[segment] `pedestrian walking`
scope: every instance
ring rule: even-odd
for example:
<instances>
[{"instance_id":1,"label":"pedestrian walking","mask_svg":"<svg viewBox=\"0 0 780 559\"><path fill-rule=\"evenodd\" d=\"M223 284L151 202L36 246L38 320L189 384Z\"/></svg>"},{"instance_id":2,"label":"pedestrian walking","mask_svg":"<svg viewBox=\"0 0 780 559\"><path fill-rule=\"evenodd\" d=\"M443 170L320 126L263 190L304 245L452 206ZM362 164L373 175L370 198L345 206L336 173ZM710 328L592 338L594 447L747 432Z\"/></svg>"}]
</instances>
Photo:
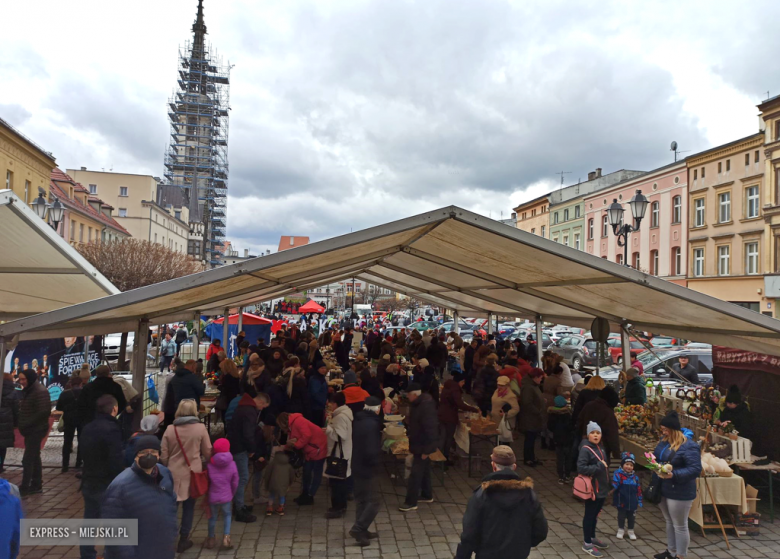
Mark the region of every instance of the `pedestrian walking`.
<instances>
[{"instance_id":1,"label":"pedestrian walking","mask_svg":"<svg viewBox=\"0 0 780 559\"><path fill-rule=\"evenodd\" d=\"M573 427L571 419L571 409L568 404L568 402L564 396L555 396L553 406L547 408L547 427L551 434L555 445L556 455L556 464L559 484L565 484L571 482L571 472L572 458L571 458L573 434L572 433Z\"/></svg>"},{"instance_id":2,"label":"pedestrian walking","mask_svg":"<svg viewBox=\"0 0 780 559\"><path fill-rule=\"evenodd\" d=\"M610 489L607 454L601 443L602 435L601 427L593 421L587 425L587 439L582 442L578 456L578 474L591 477L594 494L594 498L585 501L585 508L583 520L583 532L584 538L582 550L594 557L603 557L601 550L609 548L609 543L596 538L596 528L599 515Z\"/></svg>"},{"instance_id":3,"label":"pedestrian walking","mask_svg":"<svg viewBox=\"0 0 780 559\"><path fill-rule=\"evenodd\" d=\"M349 532L361 547L369 546L369 540L377 537L376 532L370 532L369 529L379 510L379 492L377 476L381 461L381 421L379 415L381 407L381 403L379 399L373 396L366 399L364 409L356 414L353 424L352 474L354 482L354 495L356 507L355 522Z\"/></svg>"},{"instance_id":4,"label":"pedestrian walking","mask_svg":"<svg viewBox=\"0 0 780 559\"><path fill-rule=\"evenodd\" d=\"M548 533L548 525L540 503L533 489L533 480L529 477L523 479L518 475L515 455L510 446L501 445L494 448L491 457L492 472L485 476L470 498L463 518L461 540L454 559L470 559L474 553L478 559L527 558L534 547L545 541Z\"/></svg>"},{"instance_id":5,"label":"pedestrian walking","mask_svg":"<svg viewBox=\"0 0 780 559\"><path fill-rule=\"evenodd\" d=\"M458 413L460 411L479 413L480 409L469 405L463 401L463 389L467 377L461 372L454 372L451 378L445 382L441 392L438 413L440 437L439 447L445 457L447 466L454 465L450 459L451 450L454 445L454 435L460 421Z\"/></svg>"},{"instance_id":6,"label":"pedestrian walking","mask_svg":"<svg viewBox=\"0 0 780 559\"><path fill-rule=\"evenodd\" d=\"M232 502L238 486L239 478L237 468L230 450L230 442L224 438L215 440L212 451L212 456L207 466L209 479L209 486L208 497L211 515L208 521L208 535L203 547L207 549L213 549L216 545L215 530L220 510L223 516L223 537L221 550L227 550L232 549L232 543L230 538L232 515Z\"/></svg>"},{"instance_id":7,"label":"pedestrian walking","mask_svg":"<svg viewBox=\"0 0 780 559\"><path fill-rule=\"evenodd\" d=\"M176 356L179 357L181 350L181 346L189 339L189 334L185 325L181 323L176 331L174 340L176 344Z\"/></svg>"},{"instance_id":8,"label":"pedestrian walking","mask_svg":"<svg viewBox=\"0 0 780 559\"><path fill-rule=\"evenodd\" d=\"M402 513L417 510L419 502L429 503L433 502L430 455L436 451L439 438L438 416L435 402L430 394L422 392L421 385L414 383L408 385L407 394L410 403L407 424L409 451L413 458L411 473L408 480L407 493L404 502L399 508Z\"/></svg>"},{"instance_id":9,"label":"pedestrian walking","mask_svg":"<svg viewBox=\"0 0 780 559\"><path fill-rule=\"evenodd\" d=\"M178 409L180 402L185 399L193 399L198 407L200 404L200 398L205 392L205 386L202 380L196 376L197 362L191 359L182 364L179 360L174 372L174 376L170 381L167 387L173 389L174 401L174 408Z\"/></svg>"},{"instance_id":10,"label":"pedestrian walking","mask_svg":"<svg viewBox=\"0 0 780 559\"><path fill-rule=\"evenodd\" d=\"M621 467L616 470L612 478L613 498L613 506L617 507L618 517L618 530L616 535L617 539L624 539L626 519L628 522L628 533L630 541L637 539L634 529L637 509L642 507L642 495L641 482L634 471L635 463L635 456L629 452L624 452L621 457Z\"/></svg>"},{"instance_id":11,"label":"pedestrian walking","mask_svg":"<svg viewBox=\"0 0 780 559\"><path fill-rule=\"evenodd\" d=\"M171 363L177 352L177 344L172 339L171 333L169 332L165 334L164 340L161 343L159 348L160 354L160 373L166 368L170 373L171 367Z\"/></svg>"},{"instance_id":12,"label":"pedestrian walking","mask_svg":"<svg viewBox=\"0 0 780 559\"><path fill-rule=\"evenodd\" d=\"M272 450L269 462L262 474L262 480L263 486L268 496L266 511L266 516L271 516L275 513L280 516L285 516L286 495L290 486L295 481L295 471L290 462L290 451L286 450L284 446L275 446Z\"/></svg>"},{"instance_id":13,"label":"pedestrian walking","mask_svg":"<svg viewBox=\"0 0 780 559\"><path fill-rule=\"evenodd\" d=\"M342 477L329 476L326 472L325 476L329 478L329 484L331 495L331 507L326 514L326 518L330 519L341 518L346 513L351 473L351 460L353 449L353 411L347 404L343 391L334 395L330 404L332 409L326 430L327 440L327 454L332 457L341 458L347 461L346 475Z\"/></svg>"},{"instance_id":14,"label":"pedestrian walking","mask_svg":"<svg viewBox=\"0 0 780 559\"><path fill-rule=\"evenodd\" d=\"M50 429L49 420L51 413L51 403L48 390L39 382L37 373L29 369L19 372L19 382L22 387L22 399L19 406L18 428L24 439L25 448L22 460L23 476L20 491L22 496L42 492L42 477L41 446Z\"/></svg>"},{"instance_id":15,"label":"pedestrian walking","mask_svg":"<svg viewBox=\"0 0 780 559\"><path fill-rule=\"evenodd\" d=\"M523 459L526 466L534 467L542 463L536 459L535 450L535 444L538 434L544 427L544 420L545 400L540 389L540 385L544 377L544 373L540 368L535 368L522 378L519 419L519 428L524 434Z\"/></svg>"},{"instance_id":16,"label":"pedestrian walking","mask_svg":"<svg viewBox=\"0 0 780 559\"><path fill-rule=\"evenodd\" d=\"M80 425L84 426L94 419L97 400L103 395L107 394L112 396L117 400L120 412L128 405L121 386L112 379L110 368L106 365L102 365L96 368L94 380L83 386L77 402L78 418Z\"/></svg>"}]
</instances>

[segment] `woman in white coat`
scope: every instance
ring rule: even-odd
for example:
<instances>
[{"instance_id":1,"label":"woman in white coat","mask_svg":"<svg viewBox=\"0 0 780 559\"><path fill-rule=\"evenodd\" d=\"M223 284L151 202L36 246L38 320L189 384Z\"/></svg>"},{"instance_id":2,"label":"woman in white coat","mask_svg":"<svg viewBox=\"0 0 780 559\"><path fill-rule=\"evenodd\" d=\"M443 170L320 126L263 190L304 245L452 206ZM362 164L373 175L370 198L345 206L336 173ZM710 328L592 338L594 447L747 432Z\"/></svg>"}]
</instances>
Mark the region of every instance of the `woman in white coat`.
<instances>
[{"instance_id":1,"label":"woman in white coat","mask_svg":"<svg viewBox=\"0 0 780 559\"><path fill-rule=\"evenodd\" d=\"M352 432L353 414L351 409L346 404L346 396L340 392L333 395L329 405L332 410L326 430L328 446L328 458L326 458L326 466L330 455L348 460L346 476L342 478L328 476L331 495L331 507L326 514L326 518L338 518L343 517L346 511L350 483L352 448Z\"/></svg>"}]
</instances>

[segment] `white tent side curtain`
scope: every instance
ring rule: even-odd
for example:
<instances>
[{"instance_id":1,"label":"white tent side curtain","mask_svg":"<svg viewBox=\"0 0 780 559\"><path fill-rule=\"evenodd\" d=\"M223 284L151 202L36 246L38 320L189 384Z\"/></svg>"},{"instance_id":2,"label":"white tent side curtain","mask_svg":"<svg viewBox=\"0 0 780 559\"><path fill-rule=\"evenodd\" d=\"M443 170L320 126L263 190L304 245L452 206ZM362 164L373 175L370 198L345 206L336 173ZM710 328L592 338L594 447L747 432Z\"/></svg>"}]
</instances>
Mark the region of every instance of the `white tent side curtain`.
<instances>
[{"instance_id":1,"label":"white tent side curtain","mask_svg":"<svg viewBox=\"0 0 780 559\"><path fill-rule=\"evenodd\" d=\"M0 336L43 337L51 333L91 334L90 327L109 328L112 323L127 325L146 317L157 322L168 316L190 316L195 312L242 306L353 277L468 315L484 316L489 312L586 327L597 315L617 324L632 324L645 330L780 356L780 321L500 223L456 207L449 207L267 256L0 325Z\"/></svg>"}]
</instances>

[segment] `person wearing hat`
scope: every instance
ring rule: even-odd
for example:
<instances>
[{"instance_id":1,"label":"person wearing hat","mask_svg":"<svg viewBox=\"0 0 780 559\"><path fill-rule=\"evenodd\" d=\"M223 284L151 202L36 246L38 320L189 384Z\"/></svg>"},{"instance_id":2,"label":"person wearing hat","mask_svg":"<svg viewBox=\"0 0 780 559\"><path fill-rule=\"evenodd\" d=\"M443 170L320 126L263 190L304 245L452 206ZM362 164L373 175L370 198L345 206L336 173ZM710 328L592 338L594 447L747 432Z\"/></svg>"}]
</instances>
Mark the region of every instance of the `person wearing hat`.
<instances>
[{"instance_id":1,"label":"person wearing hat","mask_svg":"<svg viewBox=\"0 0 780 559\"><path fill-rule=\"evenodd\" d=\"M541 505L533 489L533 480L529 477L523 479L518 475L515 454L510 446L501 445L494 448L491 457L492 472L485 476L470 498L463 519L463 531L454 559L470 559L474 553L480 559L528 558L532 548L545 541L548 533L548 525Z\"/></svg>"},{"instance_id":2,"label":"person wearing hat","mask_svg":"<svg viewBox=\"0 0 780 559\"><path fill-rule=\"evenodd\" d=\"M690 539L688 528L688 515L697 493L697 480L702 470L700 447L696 442L688 438L682 431L680 420L676 411L672 410L660 422L660 429L662 437L654 451L657 462L662 465L669 464L672 468L671 472L660 472L656 474L660 479L661 501L659 505L666 523L667 549L655 555L654 559L681 559L687 556Z\"/></svg>"},{"instance_id":3,"label":"person wearing hat","mask_svg":"<svg viewBox=\"0 0 780 559\"><path fill-rule=\"evenodd\" d=\"M328 383L326 377L328 370L327 366L324 362L315 363L315 372L309 377L307 386L309 399L310 415L308 418L311 422L320 427L325 427L325 410L327 405L328 389Z\"/></svg>"},{"instance_id":4,"label":"person wearing hat","mask_svg":"<svg viewBox=\"0 0 780 559\"><path fill-rule=\"evenodd\" d=\"M156 437L147 435L138 438L136 442L136 455L132 466L121 472L111 483L105 491L101 514L101 518L128 519L137 519L139 539L137 546L105 546L105 559L174 559L176 552L177 522L177 504L173 481L170 471L159 462L161 450L160 442Z\"/></svg>"},{"instance_id":5,"label":"person wearing hat","mask_svg":"<svg viewBox=\"0 0 780 559\"><path fill-rule=\"evenodd\" d=\"M503 417L507 422L510 429L514 429L515 418L519 412L519 405L516 395L511 391L510 386L511 379L507 376L499 376L497 380L497 387L492 396L491 401L492 405L491 410L491 417L494 422L499 423Z\"/></svg>"},{"instance_id":6,"label":"person wearing hat","mask_svg":"<svg viewBox=\"0 0 780 559\"><path fill-rule=\"evenodd\" d=\"M584 406L577 419L576 431L582 439L587 437L586 425L593 422L599 425L602 431L602 443L608 455L620 459L620 448L619 427L614 410L619 403L619 397L616 391L610 386L605 386L598 394L597 398Z\"/></svg>"},{"instance_id":7,"label":"person wearing hat","mask_svg":"<svg viewBox=\"0 0 780 559\"><path fill-rule=\"evenodd\" d=\"M428 503L433 502L430 455L437 450L439 439L439 431L436 404L430 394L422 391L422 387L415 382L408 384L407 395L410 403L409 408L409 416L406 421L409 444L409 451L413 456L411 472L408 481L406 498L399 510L405 512L416 510L419 501Z\"/></svg>"},{"instance_id":8,"label":"person wearing hat","mask_svg":"<svg viewBox=\"0 0 780 559\"><path fill-rule=\"evenodd\" d=\"M624 538L626 520L628 520L628 534L630 540L637 540L634 530L636 512L642 505L642 495L641 482L634 471L635 465L635 455L629 452L624 452L621 456L621 466L614 474L612 478L613 496L613 505L618 509L618 530L616 536L619 540Z\"/></svg>"},{"instance_id":9,"label":"person wearing hat","mask_svg":"<svg viewBox=\"0 0 780 559\"><path fill-rule=\"evenodd\" d=\"M625 390L625 405L644 405L647 400L647 395L645 385L641 378L638 370L634 367L629 367L626 372L627 382Z\"/></svg>"},{"instance_id":10,"label":"person wearing hat","mask_svg":"<svg viewBox=\"0 0 780 559\"><path fill-rule=\"evenodd\" d=\"M451 467L450 453L454 443L454 435L460 421L458 411L464 411L474 413L479 413L479 408L471 406L463 401L463 387L467 377L461 372L453 372L452 377L444 383L440 396L438 413L440 436L440 449L447 460L446 464Z\"/></svg>"},{"instance_id":11,"label":"person wearing hat","mask_svg":"<svg viewBox=\"0 0 780 559\"><path fill-rule=\"evenodd\" d=\"M346 404L352 411L353 415L363 409L365 400L369 397L369 393L359 386L357 382L357 376L354 370L348 370L344 375L344 383L341 391L344 395L346 399Z\"/></svg>"},{"instance_id":12,"label":"person wearing hat","mask_svg":"<svg viewBox=\"0 0 780 559\"><path fill-rule=\"evenodd\" d=\"M721 423L728 421L732 423L741 436L752 440L753 429L751 412L746 402L744 402L741 393L736 385L732 385L727 392L725 399L725 407L720 412L718 419Z\"/></svg>"},{"instance_id":13,"label":"person wearing hat","mask_svg":"<svg viewBox=\"0 0 780 559\"><path fill-rule=\"evenodd\" d=\"M554 398L552 406L548 407L547 412L547 426L548 430L552 435L552 439L555 445L556 455L556 463L559 484L567 484L571 479L573 427L572 422L571 409L568 402L564 396L559 395Z\"/></svg>"},{"instance_id":14,"label":"person wearing hat","mask_svg":"<svg viewBox=\"0 0 780 559\"><path fill-rule=\"evenodd\" d=\"M608 456L604 448L601 444L602 436L602 428L596 423L592 421L586 425L587 437L580 446L577 463L578 474L590 477L595 495L594 499L585 501L585 507L583 519L583 532L584 538L582 550L594 557L603 557L601 550L608 548L610 544L596 538L596 528L599 514L611 488L608 476Z\"/></svg>"},{"instance_id":15,"label":"person wearing hat","mask_svg":"<svg viewBox=\"0 0 780 559\"><path fill-rule=\"evenodd\" d=\"M331 477L326 472L325 477L329 477L329 485L331 497L331 506L326 513L326 518L335 519L343 517L346 513L349 490L351 481L347 481L351 475L351 461L353 450L353 409L348 405L344 391L332 394L329 404L330 416L326 429L328 456L334 456L347 460L346 477ZM360 404L362 411L364 399Z\"/></svg>"}]
</instances>

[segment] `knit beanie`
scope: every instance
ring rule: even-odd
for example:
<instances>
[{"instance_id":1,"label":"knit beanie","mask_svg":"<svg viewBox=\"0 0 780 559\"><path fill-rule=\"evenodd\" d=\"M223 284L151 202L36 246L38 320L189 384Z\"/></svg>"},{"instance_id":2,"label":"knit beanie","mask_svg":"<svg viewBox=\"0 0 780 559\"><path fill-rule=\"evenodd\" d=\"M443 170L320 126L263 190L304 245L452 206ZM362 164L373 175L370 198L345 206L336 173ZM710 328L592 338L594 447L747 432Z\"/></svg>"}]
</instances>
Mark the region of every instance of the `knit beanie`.
<instances>
[{"instance_id":1,"label":"knit beanie","mask_svg":"<svg viewBox=\"0 0 780 559\"><path fill-rule=\"evenodd\" d=\"M554 406L558 408L561 408L566 407L568 402L564 396L559 395L554 398Z\"/></svg>"},{"instance_id":2,"label":"knit beanie","mask_svg":"<svg viewBox=\"0 0 780 559\"><path fill-rule=\"evenodd\" d=\"M621 456L621 467L627 463L628 462L629 462L633 465L635 465L635 455L629 452L623 452Z\"/></svg>"},{"instance_id":3,"label":"knit beanie","mask_svg":"<svg viewBox=\"0 0 780 559\"><path fill-rule=\"evenodd\" d=\"M678 413L674 410L672 410L661 420L660 425L668 428L674 430L681 431L681 425Z\"/></svg>"},{"instance_id":4,"label":"knit beanie","mask_svg":"<svg viewBox=\"0 0 780 559\"><path fill-rule=\"evenodd\" d=\"M587 434L589 435L590 433L595 431L599 433L602 433L601 427L595 422L594 421L590 421L587 425Z\"/></svg>"},{"instance_id":5,"label":"knit beanie","mask_svg":"<svg viewBox=\"0 0 780 559\"><path fill-rule=\"evenodd\" d=\"M349 370L344 373L344 384L354 384L357 382L357 378L355 372L351 370Z\"/></svg>"},{"instance_id":6,"label":"knit beanie","mask_svg":"<svg viewBox=\"0 0 780 559\"><path fill-rule=\"evenodd\" d=\"M739 404L742 400L742 396L737 386L732 384L728 391L725 400L726 403Z\"/></svg>"},{"instance_id":7,"label":"knit beanie","mask_svg":"<svg viewBox=\"0 0 780 559\"><path fill-rule=\"evenodd\" d=\"M230 452L230 444L227 438L219 438L214 442L213 447L213 454Z\"/></svg>"}]
</instances>

